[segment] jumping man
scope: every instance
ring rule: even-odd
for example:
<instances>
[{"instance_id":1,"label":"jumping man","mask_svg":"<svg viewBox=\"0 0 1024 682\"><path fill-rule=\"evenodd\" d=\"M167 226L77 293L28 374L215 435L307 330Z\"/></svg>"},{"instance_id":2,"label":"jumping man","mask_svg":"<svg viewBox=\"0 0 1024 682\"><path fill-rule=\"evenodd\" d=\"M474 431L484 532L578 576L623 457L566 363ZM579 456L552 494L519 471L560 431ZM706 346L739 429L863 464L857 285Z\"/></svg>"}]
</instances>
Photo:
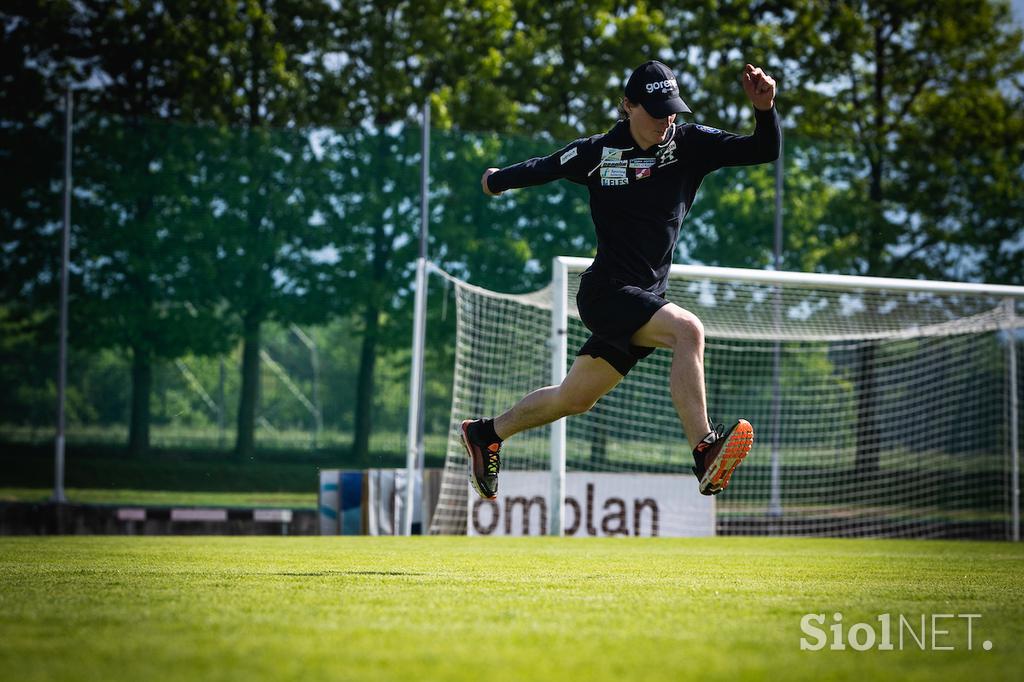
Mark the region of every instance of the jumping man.
<instances>
[{"instance_id":1,"label":"jumping man","mask_svg":"<svg viewBox=\"0 0 1024 682\"><path fill-rule=\"evenodd\" d=\"M753 426L741 418L728 430L710 423L707 412L703 362L704 334L702 322L692 313L664 299L669 272L683 216L689 211L704 176L720 168L771 162L778 158L780 143L779 121L774 106L775 80L758 68L747 63L742 76L743 89L754 107L755 129L751 136L739 136L701 125L674 122L678 114L691 112L680 97L676 78L665 64L651 60L638 67L627 81L620 110L625 117L605 133L577 140L547 157L531 159L502 169L488 168L480 179L484 193L493 197L509 189L533 186L563 178L587 187L599 246L593 264L582 274L576 300L582 321L591 333L561 384L535 390L497 418L462 421L462 439L472 464L471 482L482 498L495 499L502 441L520 432L588 411L625 376L636 363L658 347L671 349L670 392L692 452L701 494L713 496L726 488L733 473L753 444Z\"/></svg>"}]
</instances>

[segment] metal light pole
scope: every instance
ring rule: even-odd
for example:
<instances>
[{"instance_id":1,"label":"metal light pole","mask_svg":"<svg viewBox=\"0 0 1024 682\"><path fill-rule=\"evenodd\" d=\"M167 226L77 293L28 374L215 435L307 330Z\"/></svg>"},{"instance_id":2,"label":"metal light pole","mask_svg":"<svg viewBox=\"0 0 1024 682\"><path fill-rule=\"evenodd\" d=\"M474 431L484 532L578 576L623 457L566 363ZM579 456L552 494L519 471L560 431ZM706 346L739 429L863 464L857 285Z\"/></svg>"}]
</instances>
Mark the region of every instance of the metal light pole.
<instances>
[{"instance_id":1,"label":"metal light pole","mask_svg":"<svg viewBox=\"0 0 1024 682\"><path fill-rule=\"evenodd\" d=\"M57 503L67 502L64 487L65 463L65 400L67 377L68 296L69 282L71 189L72 185L72 132L73 102L71 88L68 84L65 94L65 141L62 252L60 295L58 381L55 450L54 485L52 500Z\"/></svg>"},{"instance_id":2,"label":"metal light pole","mask_svg":"<svg viewBox=\"0 0 1024 682\"><path fill-rule=\"evenodd\" d=\"M423 360L425 340L427 242L429 225L428 203L429 177L430 102L429 96L424 100L422 116L421 195L421 221L418 259L416 265L414 322L410 379L410 395L407 443L407 472L403 524L403 534L411 536L416 481L423 468L423 399L422 395L423 375Z\"/></svg>"}]
</instances>

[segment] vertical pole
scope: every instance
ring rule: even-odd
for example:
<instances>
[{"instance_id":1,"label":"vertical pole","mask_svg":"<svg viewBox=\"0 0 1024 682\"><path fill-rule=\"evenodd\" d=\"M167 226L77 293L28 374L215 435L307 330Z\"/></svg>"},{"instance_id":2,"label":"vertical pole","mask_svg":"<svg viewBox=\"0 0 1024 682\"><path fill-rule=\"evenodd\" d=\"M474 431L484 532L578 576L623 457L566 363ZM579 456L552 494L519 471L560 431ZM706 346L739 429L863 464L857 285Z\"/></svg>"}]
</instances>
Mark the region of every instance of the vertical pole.
<instances>
[{"instance_id":1,"label":"vertical pole","mask_svg":"<svg viewBox=\"0 0 1024 682\"><path fill-rule=\"evenodd\" d=\"M426 512L426 502L423 485L425 481L425 457L424 430L425 416L423 386L424 386L425 356L426 307L430 273L428 255L430 163L431 121L431 102L429 94L423 101L423 132L421 138L422 145L421 184L421 217L422 229L420 233L419 253L423 263L423 296L419 305L422 328L420 332L421 359L418 372L419 395L418 418L416 429L417 460L416 464L417 474L416 481L420 487L421 534L426 534L429 523Z\"/></svg>"},{"instance_id":2,"label":"vertical pole","mask_svg":"<svg viewBox=\"0 0 1024 682\"><path fill-rule=\"evenodd\" d=\"M323 425L322 408L319 398L319 369L318 348L316 342L296 324L292 323L289 327L291 331L307 349L310 354L312 377L311 403L313 407L314 427L314 434L312 440L312 447L317 448L322 436Z\"/></svg>"},{"instance_id":3,"label":"vertical pole","mask_svg":"<svg viewBox=\"0 0 1024 682\"><path fill-rule=\"evenodd\" d=\"M226 438L226 399L225 395L226 375L226 370L223 355L219 360L218 404L219 408L218 413L218 429L219 433L218 440L218 449L224 449Z\"/></svg>"},{"instance_id":4,"label":"vertical pole","mask_svg":"<svg viewBox=\"0 0 1024 682\"><path fill-rule=\"evenodd\" d=\"M66 424L65 403L67 376L68 305L69 285L70 231L71 194L72 180L72 129L73 107L72 91L69 84L65 93L65 142L61 278L60 289L58 384L53 501L59 503L67 502L64 488L65 466L65 428Z\"/></svg>"},{"instance_id":5,"label":"vertical pole","mask_svg":"<svg viewBox=\"0 0 1024 682\"><path fill-rule=\"evenodd\" d=\"M1019 424L1020 419L1018 391L1017 348L1017 327L1015 311L1015 301L1010 298L1006 298L1004 304L1007 311L1008 325L1008 355L1009 391L1009 403L1011 474L1011 511L1012 541L1020 542L1020 441Z\"/></svg>"},{"instance_id":6,"label":"vertical pole","mask_svg":"<svg viewBox=\"0 0 1024 682\"><path fill-rule=\"evenodd\" d=\"M414 490L418 466L420 444L418 435L422 408L422 373L425 321L426 258L419 257L416 264L415 291L415 307L410 378L409 411L407 438L406 482L403 524L403 535L412 535Z\"/></svg>"},{"instance_id":7,"label":"vertical pole","mask_svg":"<svg viewBox=\"0 0 1024 682\"><path fill-rule=\"evenodd\" d=\"M430 157L429 153L430 141L430 124L431 106L429 96L424 100L422 113L421 156L421 228L419 236L419 257L425 259L427 255L427 250L429 230L429 217L428 213L429 207L428 195L429 187L429 169Z\"/></svg>"},{"instance_id":8,"label":"vertical pole","mask_svg":"<svg viewBox=\"0 0 1024 682\"><path fill-rule=\"evenodd\" d=\"M773 304L773 323L776 336L773 349L773 392L771 422L770 498L768 514L772 517L782 516L780 459L781 423L781 342L778 336L781 330L782 290L777 284ZM780 153L775 165L775 206L774 229L774 270L779 271L782 266L783 232L783 150L780 140Z\"/></svg>"},{"instance_id":9,"label":"vertical pole","mask_svg":"<svg viewBox=\"0 0 1024 682\"><path fill-rule=\"evenodd\" d=\"M416 264L414 319L407 442L406 482L403 527L403 535L412 535L413 509L417 476L421 474L423 458L422 451L422 410L423 358L425 338L426 292L426 259L429 218L428 210L429 166L430 97L424 101L422 116L421 193L421 218L419 254ZM422 523L426 527L426 518Z\"/></svg>"},{"instance_id":10,"label":"vertical pole","mask_svg":"<svg viewBox=\"0 0 1024 682\"><path fill-rule=\"evenodd\" d=\"M567 346L567 321L568 270L567 265L556 257L553 263L551 345L551 380L553 385L559 385L566 376L567 368L566 358ZM563 418L551 423L550 449L551 487L549 505L549 536L563 536L563 511L565 495L566 460L566 422Z\"/></svg>"},{"instance_id":11,"label":"vertical pole","mask_svg":"<svg viewBox=\"0 0 1024 682\"><path fill-rule=\"evenodd\" d=\"M322 439L323 431L323 410L320 398L319 383L320 385L320 369L318 348L314 340L310 348L313 377L312 395L312 399L316 412L316 428L314 446L319 447L323 443Z\"/></svg>"}]
</instances>

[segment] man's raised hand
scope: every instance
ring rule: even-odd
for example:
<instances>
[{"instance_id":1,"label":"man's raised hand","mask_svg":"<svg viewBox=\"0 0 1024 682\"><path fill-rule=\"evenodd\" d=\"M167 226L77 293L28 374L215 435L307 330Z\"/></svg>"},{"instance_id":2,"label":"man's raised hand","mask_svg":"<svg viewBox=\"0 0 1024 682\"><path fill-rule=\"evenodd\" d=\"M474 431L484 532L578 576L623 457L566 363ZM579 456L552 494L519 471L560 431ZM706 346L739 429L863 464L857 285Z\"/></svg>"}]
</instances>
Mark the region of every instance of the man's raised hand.
<instances>
[{"instance_id":1,"label":"man's raised hand","mask_svg":"<svg viewBox=\"0 0 1024 682\"><path fill-rule=\"evenodd\" d=\"M761 69L748 63L745 67L742 78L743 89L756 109L767 111L773 106L776 89L776 81Z\"/></svg>"},{"instance_id":2,"label":"man's raised hand","mask_svg":"<svg viewBox=\"0 0 1024 682\"><path fill-rule=\"evenodd\" d=\"M497 196L501 194L501 192L492 192L489 187L487 181L488 177L495 172L499 170L498 168L487 168L484 172L481 178L481 183L483 191L486 195L493 196Z\"/></svg>"}]
</instances>

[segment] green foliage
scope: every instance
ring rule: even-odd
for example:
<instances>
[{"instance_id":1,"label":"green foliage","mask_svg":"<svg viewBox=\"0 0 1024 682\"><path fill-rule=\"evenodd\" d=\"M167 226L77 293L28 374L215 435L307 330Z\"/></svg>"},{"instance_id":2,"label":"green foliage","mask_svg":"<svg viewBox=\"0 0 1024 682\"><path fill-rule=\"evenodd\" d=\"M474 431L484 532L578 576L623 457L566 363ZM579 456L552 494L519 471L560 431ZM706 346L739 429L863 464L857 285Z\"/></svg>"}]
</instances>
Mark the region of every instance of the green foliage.
<instances>
[{"instance_id":1,"label":"green foliage","mask_svg":"<svg viewBox=\"0 0 1024 682\"><path fill-rule=\"evenodd\" d=\"M594 0L585 4L568 0L523 0L514 3L517 31L507 38L501 72L495 83L517 105L509 112L499 111L483 125L473 126L479 130L495 130L502 133L544 131L565 142L581 135L604 131L609 125L609 117L621 99L625 80L636 65L655 57L670 44L674 36L666 30L664 13L652 2L623 3L612 0Z\"/></svg>"},{"instance_id":2,"label":"green foliage","mask_svg":"<svg viewBox=\"0 0 1024 682\"><path fill-rule=\"evenodd\" d=\"M522 292L542 288L550 279L551 262L554 257L568 254L593 255L596 244L585 189L567 182L561 182L505 193L499 197L485 196L480 189L481 170L492 165L509 165L528 158L549 154L567 142L507 135L460 133L452 131L434 134L432 169L435 174L432 223L431 228L434 259L441 267L482 286L501 291Z\"/></svg>"},{"instance_id":3,"label":"green foliage","mask_svg":"<svg viewBox=\"0 0 1024 682\"><path fill-rule=\"evenodd\" d=\"M606 131L630 68L648 58L660 58L675 68L695 121L740 132L750 131L752 113L737 80L745 61L762 65L780 81L779 104L787 133L784 268L802 270L1021 282L1024 199L1024 56L1004 3L884 0L789 2L570 2L449 0L328 3L304 0L151 3L92 0L5 5L0 95L0 164L6 184L0 198L3 381L13 387L0 402L10 423L47 424L52 409L60 235L63 87L78 83L73 222L71 423L210 424L219 417L184 382L174 362L182 359L214 393L222 356L243 370L226 378L224 418L254 429L260 416L282 428L310 428L310 414L251 353L239 355L239 343L269 347L308 397L313 382L299 344L279 342L293 322L315 336L322 354L324 422L356 432L364 444L375 427L402 430L419 210L419 109L429 97L433 115L429 256L450 272L492 289L522 293L545 285L554 255L593 255L594 238L584 189L564 182L487 198L478 189L481 171L551 152L575 137ZM771 261L774 178L771 166L723 170L708 177L684 225L677 260L762 268ZM428 329L428 424L445 429L454 305L432 296ZM153 394L133 400L126 384L148 368Z\"/></svg>"},{"instance_id":4,"label":"green foliage","mask_svg":"<svg viewBox=\"0 0 1024 682\"><path fill-rule=\"evenodd\" d=\"M75 285L73 289L71 326L78 333L78 347L131 349L151 357L174 358L186 353L213 353L225 350L230 342L229 330L217 308L224 288L213 288L209 273L215 270L211 251L202 247L205 233L203 196L197 194L189 178L210 173L197 162L199 153L187 130L167 125L126 123L119 125L104 121L80 129L76 138L77 159L75 178L78 200L75 205Z\"/></svg>"},{"instance_id":5,"label":"green foliage","mask_svg":"<svg viewBox=\"0 0 1024 682\"><path fill-rule=\"evenodd\" d=\"M1022 227L1019 217L1024 196L1024 136L1021 33L1010 20L1008 5L981 0L919 3L911 0L861 1L810 3L784 23L800 31L805 39L788 41L783 51L790 87L784 97L793 103L796 128L804 135L828 143L831 152L827 158L830 182L838 189L816 231L841 247L822 261L827 270L879 275L922 276L1021 283L1018 244Z\"/></svg>"}]
</instances>

